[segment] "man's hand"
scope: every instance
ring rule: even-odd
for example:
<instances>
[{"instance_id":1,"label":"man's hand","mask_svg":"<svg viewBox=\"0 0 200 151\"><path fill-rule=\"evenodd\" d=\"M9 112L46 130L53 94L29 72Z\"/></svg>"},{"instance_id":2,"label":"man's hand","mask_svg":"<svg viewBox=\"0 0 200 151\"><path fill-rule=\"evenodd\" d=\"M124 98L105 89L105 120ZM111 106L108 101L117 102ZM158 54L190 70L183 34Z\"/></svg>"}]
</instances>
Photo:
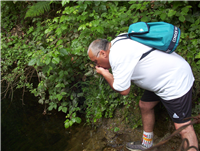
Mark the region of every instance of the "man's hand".
<instances>
[{"instance_id":1,"label":"man's hand","mask_svg":"<svg viewBox=\"0 0 200 151\"><path fill-rule=\"evenodd\" d=\"M105 69L101 67L95 66L96 70L97 73L103 75L107 72L109 72L109 70L107 69Z\"/></svg>"},{"instance_id":2,"label":"man's hand","mask_svg":"<svg viewBox=\"0 0 200 151\"><path fill-rule=\"evenodd\" d=\"M111 87L112 89L116 91L115 89L113 88L113 84L114 80L113 76L109 71L108 69L105 69L101 67L96 66L95 69L96 67L96 71L99 75L100 74L104 77ZM117 91L119 93L122 95L128 95L128 94L130 91L130 86L127 90L121 91Z\"/></svg>"}]
</instances>

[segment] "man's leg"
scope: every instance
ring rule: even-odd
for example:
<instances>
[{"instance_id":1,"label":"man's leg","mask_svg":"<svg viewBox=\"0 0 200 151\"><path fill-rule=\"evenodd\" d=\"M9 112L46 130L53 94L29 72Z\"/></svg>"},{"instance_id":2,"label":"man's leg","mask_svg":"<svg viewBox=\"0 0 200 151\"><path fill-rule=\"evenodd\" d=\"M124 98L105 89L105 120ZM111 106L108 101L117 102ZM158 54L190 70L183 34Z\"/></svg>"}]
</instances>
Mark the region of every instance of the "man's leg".
<instances>
[{"instance_id":1,"label":"man's leg","mask_svg":"<svg viewBox=\"0 0 200 151\"><path fill-rule=\"evenodd\" d=\"M133 151L144 150L152 146L153 144L153 130L155 121L154 108L160 101L160 98L154 93L149 91L145 91L140 101L139 102L139 106L141 111L143 126L143 133L142 142L130 142L126 144L126 146L129 150Z\"/></svg>"},{"instance_id":2,"label":"man's leg","mask_svg":"<svg viewBox=\"0 0 200 151\"><path fill-rule=\"evenodd\" d=\"M140 108L142 117L143 126L143 130L146 132L152 132L153 130L155 121L154 108L159 102L160 101L149 102L145 102L140 100L139 103Z\"/></svg>"},{"instance_id":3,"label":"man's leg","mask_svg":"<svg viewBox=\"0 0 200 151\"><path fill-rule=\"evenodd\" d=\"M194 146L198 148L198 143L196 135L194 129L192 125L191 125L187 127L180 132L182 139L187 138L189 142L189 146ZM176 129L177 129L185 125L190 123L190 121L189 121L185 123L174 123ZM191 150L187 150L190 151L196 151L196 149L189 149Z\"/></svg>"}]
</instances>

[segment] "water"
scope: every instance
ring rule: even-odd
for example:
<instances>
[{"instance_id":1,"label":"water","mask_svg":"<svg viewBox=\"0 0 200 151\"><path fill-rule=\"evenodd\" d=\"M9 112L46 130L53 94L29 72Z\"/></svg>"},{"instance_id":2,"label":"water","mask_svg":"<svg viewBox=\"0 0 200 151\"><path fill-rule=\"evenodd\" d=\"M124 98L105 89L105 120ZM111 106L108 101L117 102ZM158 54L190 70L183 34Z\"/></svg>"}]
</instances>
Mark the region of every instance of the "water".
<instances>
[{"instance_id":1,"label":"water","mask_svg":"<svg viewBox=\"0 0 200 151\"><path fill-rule=\"evenodd\" d=\"M38 104L38 99L28 93L25 93L24 100L24 105L22 105L21 97L21 93L16 92L13 101L9 99L3 99L1 102L1 109L2 107L1 117L2 121L1 126L2 127L1 132L2 133L1 137L2 143L1 147L2 151L41 151L45 150L52 151L81 151L96 150L94 151L102 150L106 145L106 141L104 138L104 134L102 129L98 130L86 125L82 122L81 124L73 125L74 126L67 129L64 128L65 113L53 111L49 114L43 115L44 107L43 105Z\"/></svg>"},{"instance_id":2,"label":"water","mask_svg":"<svg viewBox=\"0 0 200 151\"><path fill-rule=\"evenodd\" d=\"M21 96L21 92L16 92L13 101L9 99L3 99L1 102L1 110L2 108L1 116L1 151L41 151L45 150L52 151L127 151L125 144L127 141L140 140L142 135L142 126L136 129L126 128L122 129L119 124L121 132L115 133L109 129L111 129L110 125L115 122L116 119L110 119L101 121L103 124L99 127L85 125L83 122L67 129L64 128L65 113L54 111L49 114L43 115L44 107L38 103L38 99L29 93L25 93L24 100L24 105L22 105ZM158 142L169 130L169 121L162 117L160 117L155 126L155 135L154 139ZM176 150L178 146L179 148L181 141L179 136L170 142L159 150L171 151Z\"/></svg>"},{"instance_id":3,"label":"water","mask_svg":"<svg viewBox=\"0 0 200 151\"><path fill-rule=\"evenodd\" d=\"M20 96L14 96L14 100L12 102L9 100L2 100L1 104L2 110L1 114L2 122L2 151L9 151L13 150L20 151L51 150L63 150L69 144L65 141L71 137L65 133L68 131L64 129L63 124L64 115L60 114L50 115L42 115L44 107L37 103L37 98L31 96L26 94L24 98L29 98L24 100L25 105L22 105L22 101L20 100Z\"/></svg>"}]
</instances>

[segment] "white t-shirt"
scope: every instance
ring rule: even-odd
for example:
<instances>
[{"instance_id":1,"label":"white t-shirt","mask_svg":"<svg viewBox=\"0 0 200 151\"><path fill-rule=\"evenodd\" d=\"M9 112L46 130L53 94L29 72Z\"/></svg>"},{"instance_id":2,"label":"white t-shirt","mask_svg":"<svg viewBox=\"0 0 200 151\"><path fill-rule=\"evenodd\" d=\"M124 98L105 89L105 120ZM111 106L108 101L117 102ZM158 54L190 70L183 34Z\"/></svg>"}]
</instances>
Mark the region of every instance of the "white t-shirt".
<instances>
[{"instance_id":1,"label":"white t-shirt","mask_svg":"<svg viewBox=\"0 0 200 151\"><path fill-rule=\"evenodd\" d=\"M194 77L190 66L183 58L176 53L169 54L156 50L153 51L140 61L138 60L141 58L142 54L152 49L152 48L129 39L117 41L113 46L114 41L122 38L115 38L111 43L111 47L109 56L109 60L114 78L113 88L118 91L123 91L129 88L131 84L131 81L135 83L138 86L146 90L154 92L164 100L169 100L178 98L182 96L188 92L192 86L194 81Z\"/></svg>"}]
</instances>

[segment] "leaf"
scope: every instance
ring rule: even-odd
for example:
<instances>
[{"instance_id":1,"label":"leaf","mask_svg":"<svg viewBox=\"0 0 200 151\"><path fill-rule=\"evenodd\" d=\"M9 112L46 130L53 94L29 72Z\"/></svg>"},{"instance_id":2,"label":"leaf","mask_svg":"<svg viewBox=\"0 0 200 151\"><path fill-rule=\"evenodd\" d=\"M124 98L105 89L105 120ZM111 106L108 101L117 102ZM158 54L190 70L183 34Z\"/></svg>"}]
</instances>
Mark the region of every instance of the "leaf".
<instances>
[{"instance_id":1,"label":"leaf","mask_svg":"<svg viewBox=\"0 0 200 151\"><path fill-rule=\"evenodd\" d=\"M176 13L176 11L175 11L171 9L170 9L168 13L168 17L171 17L175 15Z\"/></svg>"},{"instance_id":2,"label":"leaf","mask_svg":"<svg viewBox=\"0 0 200 151\"><path fill-rule=\"evenodd\" d=\"M61 106L59 106L58 111L61 111L63 107Z\"/></svg>"},{"instance_id":3,"label":"leaf","mask_svg":"<svg viewBox=\"0 0 200 151\"><path fill-rule=\"evenodd\" d=\"M61 56L67 56L68 54L68 53L67 49L63 48L59 50Z\"/></svg>"},{"instance_id":4,"label":"leaf","mask_svg":"<svg viewBox=\"0 0 200 151\"><path fill-rule=\"evenodd\" d=\"M45 11L49 11L50 9L50 2L48 1L42 1L44 2L39 2L35 3L30 7L26 13L25 18L30 17L36 17L36 16L44 14Z\"/></svg>"},{"instance_id":5,"label":"leaf","mask_svg":"<svg viewBox=\"0 0 200 151\"><path fill-rule=\"evenodd\" d=\"M135 4L137 2L135 1L130 1L127 3L131 4Z\"/></svg>"},{"instance_id":6,"label":"leaf","mask_svg":"<svg viewBox=\"0 0 200 151\"><path fill-rule=\"evenodd\" d=\"M81 121L81 118L77 117L75 119L77 124L78 122L80 125Z\"/></svg>"},{"instance_id":7,"label":"leaf","mask_svg":"<svg viewBox=\"0 0 200 151\"><path fill-rule=\"evenodd\" d=\"M50 111L54 108L53 107L51 104L48 108L49 112Z\"/></svg>"},{"instance_id":8,"label":"leaf","mask_svg":"<svg viewBox=\"0 0 200 151\"><path fill-rule=\"evenodd\" d=\"M61 23L66 20L67 20L68 17L66 15L62 15L60 19L60 23Z\"/></svg>"},{"instance_id":9,"label":"leaf","mask_svg":"<svg viewBox=\"0 0 200 151\"><path fill-rule=\"evenodd\" d=\"M76 117L76 113L75 111L72 115L72 117Z\"/></svg>"},{"instance_id":10,"label":"leaf","mask_svg":"<svg viewBox=\"0 0 200 151\"><path fill-rule=\"evenodd\" d=\"M41 98L38 102L39 104L43 104L44 102L43 98L42 100Z\"/></svg>"},{"instance_id":11,"label":"leaf","mask_svg":"<svg viewBox=\"0 0 200 151\"><path fill-rule=\"evenodd\" d=\"M53 22L56 22L57 24L58 20L59 17L57 17L53 19Z\"/></svg>"},{"instance_id":12,"label":"leaf","mask_svg":"<svg viewBox=\"0 0 200 151\"><path fill-rule=\"evenodd\" d=\"M69 124L71 127L73 124L73 123L70 119Z\"/></svg>"},{"instance_id":13,"label":"leaf","mask_svg":"<svg viewBox=\"0 0 200 151\"><path fill-rule=\"evenodd\" d=\"M64 126L66 127L64 128L69 128L70 125L69 122L65 122Z\"/></svg>"},{"instance_id":14,"label":"leaf","mask_svg":"<svg viewBox=\"0 0 200 151\"><path fill-rule=\"evenodd\" d=\"M129 9L133 9L137 8L137 4L132 4Z\"/></svg>"},{"instance_id":15,"label":"leaf","mask_svg":"<svg viewBox=\"0 0 200 151\"><path fill-rule=\"evenodd\" d=\"M60 35L62 32L63 31L59 28L58 27L56 31L54 31L58 34L56 35Z\"/></svg>"},{"instance_id":16,"label":"leaf","mask_svg":"<svg viewBox=\"0 0 200 151\"><path fill-rule=\"evenodd\" d=\"M57 109L57 104L55 102L53 105L54 110L55 109Z\"/></svg>"},{"instance_id":17,"label":"leaf","mask_svg":"<svg viewBox=\"0 0 200 151\"><path fill-rule=\"evenodd\" d=\"M33 66L37 61L37 58L34 58L30 60L28 64L29 66Z\"/></svg>"},{"instance_id":18,"label":"leaf","mask_svg":"<svg viewBox=\"0 0 200 151\"><path fill-rule=\"evenodd\" d=\"M65 4L70 2L70 0L62 0L62 2L61 3L63 7Z\"/></svg>"},{"instance_id":19,"label":"leaf","mask_svg":"<svg viewBox=\"0 0 200 151\"><path fill-rule=\"evenodd\" d=\"M81 25L78 29L78 31L83 30L86 28L86 25L85 24Z\"/></svg>"},{"instance_id":20,"label":"leaf","mask_svg":"<svg viewBox=\"0 0 200 151\"><path fill-rule=\"evenodd\" d=\"M179 15L179 20L182 22L186 21L185 20L185 18L182 14L180 17Z\"/></svg>"},{"instance_id":21,"label":"leaf","mask_svg":"<svg viewBox=\"0 0 200 151\"><path fill-rule=\"evenodd\" d=\"M162 13L160 16L161 19L164 20L165 20L166 16L166 13Z\"/></svg>"},{"instance_id":22,"label":"leaf","mask_svg":"<svg viewBox=\"0 0 200 151\"><path fill-rule=\"evenodd\" d=\"M173 0L168 0L169 5L172 1L173 3Z\"/></svg>"},{"instance_id":23,"label":"leaf","mask_svg":"<svg viewBox=\"0 0 200 151\"><path fill-rule=\"evenodd\" d=\"M61 38L57 43L56 45L59 45L63 43L63 40Z\"/></svg>"},{"instance_id":24,"label":"leaf","mask_svg":"<svg viewBox=\"0 0 200 151\"><path fill-rule=\"evenodd\" d=\"M72 117L71 120L74 124L76 122L76 118L74 117Z\"/></svg>"},{"instance_id":25,"label":"leaf","mask_svg":"<svg viewBox=\"0 0 200 151\"><path fill-rule=\"evenodd\" d=\"M60 94L58 94L56 95L59 101L64 97Z\"/></svg>"},{"instance_id":26,"label":"leaf","mask_svg":"<svg viewBox=\"0 0 200 151\"><path fill-rule=\"evenodd\" d=\"M147 16L143 16L141 20L143 22L147 22L148 21L148 17Z\"/></svg>"},{"instance_id":27,"label":"leaf","mask_svg":"<svg viewBox=\"0 0 200 151\"><path fill-rule=\"evenodd\" d=\"M189 10L190 7L191 9L191 6L187 6L181 9L184 14L187 14Z\"/></svg>"},{"instance_id":28,"label":"leaf","mask_svg":"<svg viewBox=\"0 0 200 151\"><path fill-rule=\"evenodd\" d=\"M79 93L78 92L77 97L82 97L83 95L83 93Z\"/></svg>"},{"instance_id":29,"label":"leaf","mask_svg":"<svg viewBox=\"0 0 200 151\"><path fill-rule=\"evenodd\" d=\"M47 65L51 62L51 57L47 57L47 58L45 62L46 66Z\"/></svg>"},{"instance_id":30,"label":"leaf","mask_svg":"<svg viewBox=\"0 0 200 151\"><path fill-rule=\"evenodd\" d=\"M116 132L120 130L118 127L115 127L114 130L114 132Z\"/></svg>"},{"instance_id":31,"label":"leaf","mask_svg":"<svg viewBox=\"0 0 200 151\"><path fill-rule=\"evenodd\" d=\"M57 64L59 63L60 59L57 57L55 57L52 59L52 63Z\"/></svg>"},{"instance_id":32,"label":"leaf","mask_svg":"<svg viewBox=\"0 0 200 151\"><path fill-rule=\"evenodd\" d=\"M98 5L102 2L99 0L94 0L95 7L96 6L100 6Z\"/></svg>"},{"instance_id":33,"label":"leaf","mask_svg":"<svg viewBox=\"0 0 200 151\"><path fill-rule=\"evenodd\" d=\"M195 59L200 59L200 51L195 57Z\"/></svg>"},{"instance_id":34,"label":"leaf","mask_svg":"<svg viewBox=\"0 0 200 151\"><path fill-rule=\"evenodd\" d=\"M68 93L64 92L61 92L61 95L66 95Z\"/></svg>"},{"instance_id":35,"label":"leaf","mask_svg":"<svg viewBox=\"0 0 200 151\"><path fill-rule=\"evenodd\" d=\"M62 102L61 104L63 107L68 105L68 103L66 102Z\"/></svg>"},{"instance_id":36,"label":"leaf","mask_svg":"<svg viewBox=\"0 0 200 151\"><path fill-rule=\"evenodd\" d=\"M57 88L58 87L64 87L66 86L62 83L58 83L55 87ZM64 91L64 93L65 93L65 92Z\"/></svg>"},{"instance_id":37,"label":"leaf","mask_svg":"<svg viewBox=\"0 0 200 151\"><path fill-rule=\"evenodd\" d=\"M197 39L193 39L194 40L191 40L192 43L195 47L198 43Z\"/></svg>"},{"instance_id":38,"label":"leaf","mask_svg":"<svg viewBox=\"0 0 200 151\"><path fill-rule=\"evenodd\" d=\"M62 107L62 112L67 113L67 107Z\"/></svg>"},{"instance_id":39,"label":"leaf","mask_svg":"<svg viewBox=\"0 0 200 151\"><path fill-rule=\"evenodd\" d=\"M93 70L89 70L88 72L83 75L88 76L94 75L93 74Z\"/></svg>"}]
</instances>

